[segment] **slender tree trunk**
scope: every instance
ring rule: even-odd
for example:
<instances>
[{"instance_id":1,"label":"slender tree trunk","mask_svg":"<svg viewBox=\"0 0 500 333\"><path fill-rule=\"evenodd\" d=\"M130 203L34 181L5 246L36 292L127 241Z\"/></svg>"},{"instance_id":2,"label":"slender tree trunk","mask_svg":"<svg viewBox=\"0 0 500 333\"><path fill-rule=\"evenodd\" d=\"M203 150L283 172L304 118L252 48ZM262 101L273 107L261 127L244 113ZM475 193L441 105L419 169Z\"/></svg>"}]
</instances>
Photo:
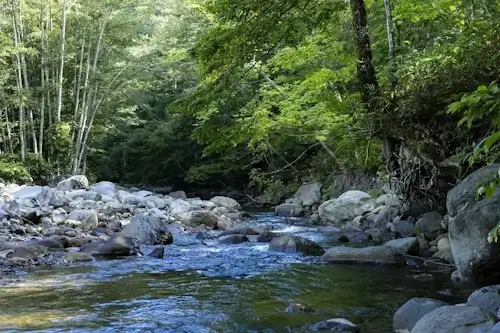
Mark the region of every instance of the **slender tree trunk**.
<instances>
[{"instance_id":1,"label":"slender tree trunk","mask_svg":"<svg viewBox=\"0 0 500 333\"><path fill-rule=\"evenodd\" d=\"M44 137L45 115L45 84L44 75L46 69L45 66L45 59L46 55L45 44L44 18L44 0L40 0L40 26L41 48L40 52L41 58L41 68L40 72L41 88L42 92L41 95L40 116L39 139L39 156L41 160L43 157L43 141Z\"/></svg>"},{"instance_id":2,"label":"slender tree trunk","mask_svg":"<svg viewBox=\"0 0 500 333\"><path fill-rule=\"evenodd\" d=\"M74 103L75 105L73 118L75 123L76 124L79 114L80 93L81 87L81 81L83 69L83 61L85 53L84 54L85 44L85 37L84 37L82 42L80 58L78 69L78 75L76 80L75 99ZM76 125L72 130L72 141L74 141L77 130Z\"/></svg>"},{"instance_id":3,"label":"slender tree trunk","mask_svg":"<svg viewBox=\"0 0 500 333\"><path fill-rule=\"evenodd\" d=\"M372 113L375 109L376 105L376 100L380 95L380 91L376 75L375 69L373 65L372 58L371 44L367 28L367 15L364 0L350 0L353 21L354 37L358 61L357 68L357 73L360 86L361 98L366 107L368 112Z\"/></svg>"},{"instance_id":4,"label":"slender tree trunk","mask_svg":"<svg viewBox=\"0 0 500 333\"><path fill-rule=\"evenodd\" d=\"M61 122L62 99L63 81L64 65L65 49L65 44L66 22L66 0L63 0L62 14L61 31L61 48L60 61L59 74L58 87L57 104L56 121Z\"/></svg>"},{"instance_id":5,"label":"slender tree trunk","mask_svg":"<svg viewBox=\"0 0 500 333\"><path fill-rule=\"evenodd\" d=\"M392 11L391 6L390 0L384 0L384 3L386 15L386 26L387 32L389 53L390 63L390 69L389 78L392 90L392 98L394 98L394 91L396 87L397 83L397 65L395 51L395 45L393 31Z\"/></svg>"},{"instance_id":6,"label":"slender tree trunk","mask_svg":"<svg viewBox=\"0 0 500 333\"><path fill-rule=\"evenodd\" d=\"M16 75L16 83L19 100L19 128L20 150L20 157L23 162L25 160L26 150L25 123L25 114L23 96L23 90L21 62L19 52L19 50L16 50L15 57ZM17 49L19 46L18 33L17 14L17 5L14 0L12 1L13 17L13 32L14 44Z\"/></svg>"}]
</instances>

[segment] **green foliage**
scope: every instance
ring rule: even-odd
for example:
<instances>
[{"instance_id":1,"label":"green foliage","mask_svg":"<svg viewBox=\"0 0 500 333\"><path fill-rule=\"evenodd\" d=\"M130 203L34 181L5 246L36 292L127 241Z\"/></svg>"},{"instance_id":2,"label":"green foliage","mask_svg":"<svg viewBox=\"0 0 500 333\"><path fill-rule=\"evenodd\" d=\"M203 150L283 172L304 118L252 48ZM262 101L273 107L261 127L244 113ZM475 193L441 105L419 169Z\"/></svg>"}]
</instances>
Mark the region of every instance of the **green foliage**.
<instances>
[{"instance_id":1,"label":"green foliage","mask_svg":"<svg viewBox=\"0 0 500 333\"><path fill-rule=\"evenodd\" d=\"M249 184L250 190L259 194L259 201L266 203L276 204L288 197L292 196L298 188L297 182L289 182L286 184L280 179L274 175L270 175L259 169L252 169L249 174L250 179Z\"/></svg>"},{"instance_id":2,"label":"green foliage","mask_svg":"<svg viewBox=\"0 0 500 333\"><path fill-rule=\"evenodd\" d=\"M0 178L8 182L17 183L21 183L28 182L32 180L30 176L29 172L25 166L18 162L8 162L0 160Z\"/></svg>"},{"instance_id":3,"label":"green foliage","mask_svg":"<svg viewBox=\"0 0 500 333\"><path fill-rule=\"evenodd\" d=\"M21 183L26 182L31 182L42 183L46 181L46 177L54 173L55 169L52 165L35 154L27 154L25 160L21 162L19 155L11 154L0 154L0 163L2 166L0 169L0 178L4 179L5 181Z\"/></svg>"}]
</instances>

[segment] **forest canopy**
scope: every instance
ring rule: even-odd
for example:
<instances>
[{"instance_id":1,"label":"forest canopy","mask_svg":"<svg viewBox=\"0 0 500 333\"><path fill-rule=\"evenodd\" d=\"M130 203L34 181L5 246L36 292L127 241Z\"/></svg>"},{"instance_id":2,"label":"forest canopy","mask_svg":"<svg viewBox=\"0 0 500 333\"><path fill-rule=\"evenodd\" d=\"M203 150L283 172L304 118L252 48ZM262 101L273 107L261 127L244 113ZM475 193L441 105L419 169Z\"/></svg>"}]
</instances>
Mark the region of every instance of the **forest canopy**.
<instances>
[{"instance_id":1,"label":"forest canopy","mask_svg":"<svg viewBox=\"0 0 500 333\"><path fill-rule=\"evenodd\" d=\"M238 188L266 194L263 200L276 201L303 180L331 181L334 175L364 172L387 181L408 198L422 197L442 206L443 194L472 163L481 164L496 159L499 123L500 34L500 4L496 1L435 0L420 2L405 0L265 0L181 0L132 2L128 0L0 0L0 177L8 181L42 180L49 173L85 173L93 177L128 184Z\"/></svg>"}]
</instances>

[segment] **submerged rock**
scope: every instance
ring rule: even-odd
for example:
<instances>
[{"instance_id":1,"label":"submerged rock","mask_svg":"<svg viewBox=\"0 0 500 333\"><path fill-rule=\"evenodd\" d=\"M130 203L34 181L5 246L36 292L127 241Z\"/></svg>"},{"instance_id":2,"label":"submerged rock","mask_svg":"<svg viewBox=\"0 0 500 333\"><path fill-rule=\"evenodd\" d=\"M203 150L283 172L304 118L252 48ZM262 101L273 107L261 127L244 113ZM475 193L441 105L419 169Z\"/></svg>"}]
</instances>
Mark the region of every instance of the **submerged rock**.
<instances>
[{"instance_id":1,"label":"submerged rock","mask_svg":"<svg viewBox=\"0 0 500 333\"><path fill-rule=\"evenodd\" d=\"M291 303L285 310L285 312L290 313L310 313L317 312L308 304L303 305L298 303Z\"/></svg>"},{"instance_id":2,"label":"submerged rock","mask_svg":"<svg viewBox=\"0 0 500 333\"><path fill-rule=\"evenodd\" d=\"M257 242L271 242L272 240L273 239L279 237L279 235L268 230L264 230L259 236L258 235Z\"/></svg>"},{"instance_id":3,"label":"submerged rock","mask_svg":"<svg viewBox=\"0 0 500 333\"><path fill-rule=\"evenodd\" d=\"M329 332L342 333L346 332L352 333L356 333L360 332L359 328L354 324L348 320L341 318L335 318L319 322L312 327L312 331Z\"/></svg>"},{"instance_id":4,"label":"submerged rock","mask_svg":"<svg viewBox=\"0 0 500 333\"><path fill-rule=\"evenodd\" d=\"M246 235L238 234L232 234L230 235L219 237L219 243L226 244L237 244L249 241L249 240Z\"/></svg>"},{"instance_id":5,"label":"submerged rock","mask_svg":"<svg viewBox=\"0 0 500 333\"><path fill-rule=\"evenodd\" d=\"M157 246L159 247L155 247L149 255L151 257L159 259L163 259L164 257L165 248L162 246Z\"/></svg>"},{"instance_id":6,"label":"submerged rock","mask_svg":"<svg viewBox=\"0 0 500 333\"><path fill-rule=\"evenodd\" d=\"M272 239L269 246L269 250L291 253L300 252L306 255L310 255L319 256L323 255L325 251L321 246L314 242L308 239L302 237L296 236L284 236Z\"/></svg>"}]
</instances>

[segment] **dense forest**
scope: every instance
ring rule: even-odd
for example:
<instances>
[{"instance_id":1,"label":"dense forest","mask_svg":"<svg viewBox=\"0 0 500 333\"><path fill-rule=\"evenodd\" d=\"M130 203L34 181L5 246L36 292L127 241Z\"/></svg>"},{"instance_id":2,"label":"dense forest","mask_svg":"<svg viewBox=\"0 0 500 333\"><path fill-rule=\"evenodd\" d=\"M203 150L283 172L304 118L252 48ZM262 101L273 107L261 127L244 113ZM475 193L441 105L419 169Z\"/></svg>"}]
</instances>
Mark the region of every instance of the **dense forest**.
<instances>
[{"instance_id":1,"label":"dense forest","mask_svg":"<svg viewBox=\"0 0 500 333\"><path fill-rule=\"evenodd\" d=\"M315 179L331 185L335 176L367 173L382 182L389 181L395 190L411 199L422 198L440 207L445 192L467 171L496 158L500 121L500 91L497 81L500 76L500 3L494 0L435 0L420 2L405 0L314 0L168 0L105 0L0 0L0 176L6 181L45 181L48 174L86 174L90 177L137 185L237 188L260 194L259 201L274 202L296 189L298 182Z\"/></svg>"}]
</instances>

